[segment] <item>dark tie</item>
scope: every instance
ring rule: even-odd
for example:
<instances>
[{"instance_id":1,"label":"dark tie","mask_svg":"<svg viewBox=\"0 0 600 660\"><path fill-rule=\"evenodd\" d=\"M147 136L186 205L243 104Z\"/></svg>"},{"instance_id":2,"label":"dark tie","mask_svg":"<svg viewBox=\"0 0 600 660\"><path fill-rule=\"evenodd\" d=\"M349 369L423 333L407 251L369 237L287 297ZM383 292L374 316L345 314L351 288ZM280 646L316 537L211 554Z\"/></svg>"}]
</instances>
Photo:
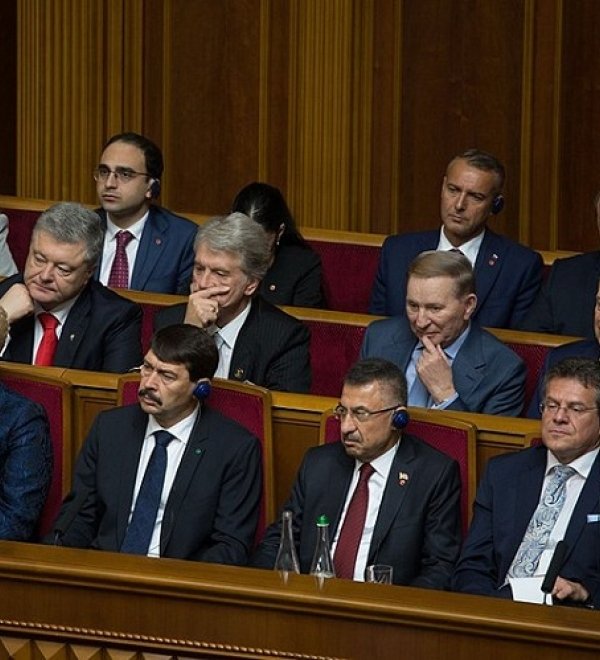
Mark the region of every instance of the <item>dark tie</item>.
<instances>
[{"instance_id":1,"label":"dark tie","mask_svg":"<svg viewBox=\"0 0 600 660\"><path fill-rule=\"evenodd\" d=\"M334 564L337 577L353 579L356 560L364 528L369 500L368 480L375 471L369 463L364 463L360 469L359 480L349 504L336 547L334 559Z\"/></svg>"},{"instance_id":2,"label":"dark tie","mask_svg":"<svg viewBox=\"0 0 600 660\"><path fill-rule=\"evenodd\" d=\"M35 365L52 366L55 352L58 342L56 331L58 324L58 319L50 313L39 313L38 317L43 329L43 335L37 351L34 363Z\"/></svg>"},{"instance_id":3,"label":"dark tie","mask_svg":"<svg viewBox=\"0 0 600 660\"><path fill-rule=\"evenodd\" d=\"M162 430L154 433L156 443L145 471L144 477L137 497L134 510L121 547L121 552L133 554L147 554L154 528L163 488L167 464L167 447L173 437L169 432Z\"/></svg>"},{"instance_id":4,"label":"dark tie","mask_svg":"<svg viewBox=\"0 0 600 660\"><path fill-rule=\"evenodd\" d=\"M119 231L116 235L116 250L108 282L108 287L121 288L128 288L129 282L129 269L126 248L129 243L133 238L133 234L128 231Z\"/></svg>"}]
</instances>

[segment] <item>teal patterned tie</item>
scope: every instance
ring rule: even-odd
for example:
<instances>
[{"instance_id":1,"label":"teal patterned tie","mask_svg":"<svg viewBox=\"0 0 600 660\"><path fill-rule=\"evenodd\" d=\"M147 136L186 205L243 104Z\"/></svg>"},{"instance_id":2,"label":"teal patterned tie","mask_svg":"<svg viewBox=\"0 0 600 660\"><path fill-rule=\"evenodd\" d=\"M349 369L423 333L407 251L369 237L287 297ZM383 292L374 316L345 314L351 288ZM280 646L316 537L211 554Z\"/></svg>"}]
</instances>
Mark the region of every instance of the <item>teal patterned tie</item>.
<instances>
[{"instance_id":1,"label":"teal patterned tie","mask_svg":"<svg viewBox=\"0 0 600 660\"><path fill-rule=\"evenodd\" d=\"M553 468L553 472L541 499L530 521L524 536L508 573L508 577L532 577L537 569L541 555L546 547L549 537L562 509L566 496L566 483L570 477L576 474L576 470L570 466L558 465Z\"/></svg>"}]
</instances>

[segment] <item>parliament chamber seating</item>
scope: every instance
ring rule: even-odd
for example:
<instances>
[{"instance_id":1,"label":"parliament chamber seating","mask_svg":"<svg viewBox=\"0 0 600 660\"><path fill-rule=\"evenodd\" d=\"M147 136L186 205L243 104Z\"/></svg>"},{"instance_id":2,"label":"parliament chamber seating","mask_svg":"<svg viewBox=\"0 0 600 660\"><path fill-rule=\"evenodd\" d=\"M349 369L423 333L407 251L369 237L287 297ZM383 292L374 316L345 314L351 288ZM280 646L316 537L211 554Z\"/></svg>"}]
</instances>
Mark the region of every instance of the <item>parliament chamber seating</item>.
<instances>
[{"instance_id":1,"label":"parliament chamber seating","mask_svg":"<svg viewBox=\"0 0 600 660\"><path fill-rule=\"evenodd\" d=\"M466 534L471 516L471 504L474 498L477 480L476 473L476 444L477 430L473 423L445 417L437 411L431 411L409 407L410 421L406 428L406 432L423 440L433 447L457 461L460 470L461 484L461 515L463 535ZM321 415L319 444L335 442L340 440L340 422L335 416L333 410L328 410Z\"/></svg>"},{"instance_id":2,"label":"parliament chamber seating","mask_svg":"<svg viewBox=\"0 0 600 660\"><path fill-rule=\"evenodd\" d=\"M57 515L64 495L70 484L70 476L71 462L70 458L72 410L72 398L71 385L60 377L51 375L47 372L61 372L56 368L50 368L40 373L39 367L3 362L0 367L0 380L5 386L39 404L45 409L49 422L54 461L51 484L46 503L38 523L37 534L40 538L50 532L51 526Z\"/></svg>"},{"instance_id":3,"label":"parliament chamber seating","mask_svg":"<svg viewBox=\"0 0 600 660\"><path fill-rule=\"evenodd\" d=\"M211 391L206 404L237 422L255 436L260 442L262 458L263 478L263 488L260 513L256 536L257 543L261 538L267 525L273 521L275 516L275 502L273 490L273 449L271 409L272 405L270 392L264 388L248 384L216 378L211 383ZM128 374L118 378L117 393L117 405L126 405L138 403L139 374Z\"/></svg>"}]
</instances>

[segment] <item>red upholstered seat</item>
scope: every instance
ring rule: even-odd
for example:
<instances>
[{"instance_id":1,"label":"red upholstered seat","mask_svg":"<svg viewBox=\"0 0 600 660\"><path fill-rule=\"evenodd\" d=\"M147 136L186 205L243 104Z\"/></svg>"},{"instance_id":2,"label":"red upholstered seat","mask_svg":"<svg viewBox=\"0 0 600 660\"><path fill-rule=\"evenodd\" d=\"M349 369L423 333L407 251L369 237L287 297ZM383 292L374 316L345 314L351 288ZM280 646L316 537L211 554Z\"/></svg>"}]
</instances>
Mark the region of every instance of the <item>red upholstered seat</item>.
<instances>
[{"instance_id":1,"label":"red upholstered seat","mask_svg":"<svg viewBox=\"0 0 600 660\"><path fill-rule=\"evenodd\" d=\"M6 209L5 213L9 220L9 225L8 244L16 264L19 272L23 271L29 248L30 241L33 228L40 214L39 210L14 209Z\"/></svg>"},{"instance_id":2,"label":"red upholstered seat","mask_svg":"<svg viewBox=\"0 0 600 660\"><path fill-rule=\"evenodd\" d=\"M476 427L470 423L443 416L435 411L430 411L423 409L409 408L410 422L406 428L406 432L423 440L448 456L456 460L459 466L462 486L461 495L461 514L463 535L466 534L471 514L471 505L475 491L476 477L475 473L476 459ZM320 428L320 444L339 441L340 437L340 423L335 417L332 410L322 413Z\"/></svg>"},{"instance_id":3,"label":"red upholstered seat","mask_svg":"<svg viewBox=\"0 0 600 660\"><path fill-rule=\"evenodd\" d=\"M54 460L52 479L46 503L39 520L37 534L40 538L50 532L52 524L58 514L63 497L70 483L70 476L68 465L70 458L68 449L71 442L71 388L69 383L58 378L44 375L41 367L29 368L29 373L12 373L5 370L4 365L0 372L0 379L4 385L41 405L46 411L49 421Z\"/></svg>"},{"instance_id":4,"label":"red upholstered seat","mask_svg":"<svg viewBox=\"0 0 600 660\"><path fill-rule=\"evenodd\" d=\"M308 238L308 243L321 256L323 285L327 307L332 310L364 313L368 313L370 295L378 265L380 250L380 246L316 240Z\"/></svg>"},{"instance_id":5,"label":"red upholstered seat","mask_svg":"<svg viewBox=\"0 0 600 660\"><path fill-rule=\"evenodd\" d=\"M539 344L535 344L514 342L508 342L507 346L513 350L525 362L527 369L527 373L525 387L525 403L522 411L526 412L535 393L539 377L541 371L548 353L553 347Z\"/></svg>"},{"instance_id":6,"label":"red upholstered seat","mask_svg":"<svg viewBox=\"0 0 600 660\"><path fill-rule=\"evenodd\" d=\"M309 328L311 333L310 348L310 355L312 374L311 393L317 395L338 397L341 391L343 379L352 364L358 360L361 346L366 328L362 326L341 323L302 319Z\"/></svg>"},{"instance_id":7,"label":"red upholstered seat","mask_svg":"<svg viewBox=\"0 0 600 660\"><path fill-rule=\"evenodd\" d=\"M243 383L215 378L212 382L211 393L207 401L207 405L237 422L259 439L261 445L263 469L263 492L256 536L257 543L261 538L267 525L273 520L275 515L272 437L271 398L270 392L263 388ZM117 397L117 405L129 405L137 402L139 374L129 374L119 378Z\"/></svg>"}]
</instances>

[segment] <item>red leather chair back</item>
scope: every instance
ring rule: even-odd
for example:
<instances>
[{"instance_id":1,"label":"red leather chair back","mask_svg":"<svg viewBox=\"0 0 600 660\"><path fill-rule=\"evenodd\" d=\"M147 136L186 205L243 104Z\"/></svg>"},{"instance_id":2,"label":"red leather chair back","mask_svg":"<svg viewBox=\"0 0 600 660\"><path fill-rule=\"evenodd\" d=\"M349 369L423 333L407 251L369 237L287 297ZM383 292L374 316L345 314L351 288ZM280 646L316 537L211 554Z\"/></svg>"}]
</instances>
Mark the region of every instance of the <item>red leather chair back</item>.
<instances>
[{"instance_id":1,"label":"red leather chair back","mask_svg":"<svg viewBox=\"0 0 600 660\"><path fill-rule=\"evenodd\" d=\"M530 344L514 342L510 342L506 344L510 348L524 361L527 368L527 373L525 387L525 401L523 409L524 413L528 410L532 399L534 397L538 382L540 373L543 367L548 352L553 349L551 347L538 344Z\"/></svg>"},{"instance_id":2,"label":"red leather chair back","mask_svg":"<svg viewBox=\"0 0 600 660\"><path fill-rule=\"evenodd\" d=\"M23 271L29 248L33 228L41 212L37 210L15 209L7 209L5 212L9 220L9 224L8 228L9 232L7 242L16 264L19 272Z\"/></svg>"}]
</instances>

